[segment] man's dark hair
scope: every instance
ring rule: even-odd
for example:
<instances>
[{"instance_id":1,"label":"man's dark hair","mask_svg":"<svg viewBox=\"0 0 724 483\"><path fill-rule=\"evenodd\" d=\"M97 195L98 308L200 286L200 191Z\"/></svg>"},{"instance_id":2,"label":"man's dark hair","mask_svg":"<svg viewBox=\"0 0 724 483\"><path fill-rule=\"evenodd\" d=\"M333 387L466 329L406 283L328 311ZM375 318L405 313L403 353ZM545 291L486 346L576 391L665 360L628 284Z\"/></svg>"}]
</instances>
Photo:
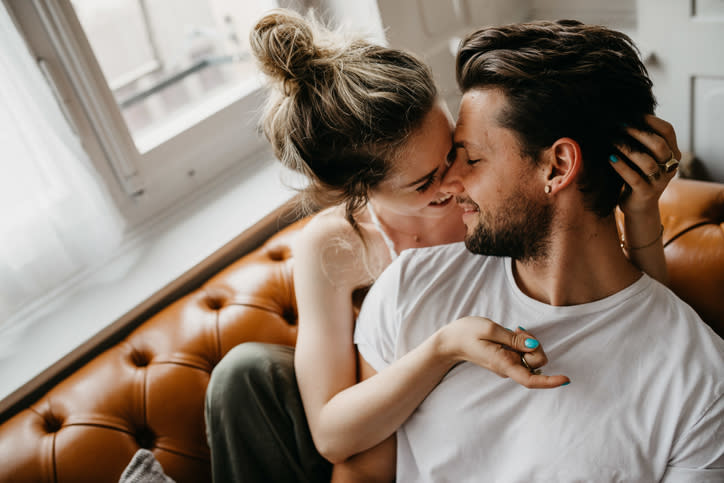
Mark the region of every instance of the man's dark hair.
<instances>
[{"instance_id":1,"label":"man's dark hair","mask_svg":"<svg viewBox=\"0 0 724 483\"><path fill-rule=\"evenodd\" d=\"M635 149L643 149L623 131L626 124L646 130L644 114L652 114L656 103L647 71L639 57L638 49L627 35L601 26L586 25L574 20L562 20L555 22L543 21L480 29L466 37L462 42L457 56L456 67L457 82L463 93L476 88L500 88L505 94L509 104L498 120L501 125L517 133L523 154L537 160L540 152L562 137L569 137L579 142L584 160L582 174L579 179L579 187L585 195L587 207L602 217L612 214L620 195L623 181L610 165L609 157L612 153L626 159L615 147L616 143L628 144Z\"/></svg>"}]
</instances>

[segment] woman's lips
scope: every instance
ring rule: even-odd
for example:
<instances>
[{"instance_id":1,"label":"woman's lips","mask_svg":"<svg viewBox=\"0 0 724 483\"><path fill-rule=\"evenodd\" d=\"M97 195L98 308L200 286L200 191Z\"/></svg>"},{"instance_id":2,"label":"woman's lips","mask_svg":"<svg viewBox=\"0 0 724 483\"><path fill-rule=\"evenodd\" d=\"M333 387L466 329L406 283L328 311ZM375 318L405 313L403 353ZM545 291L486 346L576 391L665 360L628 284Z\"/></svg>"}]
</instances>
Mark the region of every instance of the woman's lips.
<instances>
[{"instance_id":1,"label":"woman's lips","mask_svg":"<svg viewBox=\"0 0 724 483\"><path fill-rule=\"evenodd\" d=\"M437 207L441 207L446 206L451 203L452 197L451 193L429 203L430 206Z\"/></svg>"}]
</instances>

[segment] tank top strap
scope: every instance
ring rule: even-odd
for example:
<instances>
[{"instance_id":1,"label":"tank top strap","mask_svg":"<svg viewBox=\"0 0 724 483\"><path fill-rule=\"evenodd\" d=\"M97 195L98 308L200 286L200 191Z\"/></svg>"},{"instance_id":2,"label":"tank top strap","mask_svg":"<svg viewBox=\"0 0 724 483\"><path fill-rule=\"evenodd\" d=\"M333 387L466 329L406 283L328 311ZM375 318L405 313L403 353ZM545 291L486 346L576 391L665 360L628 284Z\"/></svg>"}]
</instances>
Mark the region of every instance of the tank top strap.
<instances>
[{"instance_id":1,"label":"tank top strap","mask_svg":"<svg viewBox=\"0 0 724 483\"><path fill-rule=\"evenodd\" d=\"M394 260L398 257L398 253L395 249L394 244L383 228L373 208L372 203L368 202L366 206L369 212L371 220L382 237L389 251L392 260Z\"/></svg>"}]
</instances>

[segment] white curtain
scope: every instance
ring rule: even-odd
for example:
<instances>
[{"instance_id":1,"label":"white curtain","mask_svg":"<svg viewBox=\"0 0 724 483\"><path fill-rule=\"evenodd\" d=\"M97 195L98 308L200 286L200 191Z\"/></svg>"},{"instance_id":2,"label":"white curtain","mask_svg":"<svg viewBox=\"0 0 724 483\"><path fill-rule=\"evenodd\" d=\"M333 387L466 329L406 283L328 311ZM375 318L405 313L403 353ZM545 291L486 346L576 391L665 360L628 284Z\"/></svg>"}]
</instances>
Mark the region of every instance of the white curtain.
<instances>
[{"instance_id":1,"label":"white curtain","mask_svg":"<svg viewBox=\"0 0 724 483\"><path fill-rule=\"evenodd\" d=\"M3 331L19 324L32 306L58 292L73 278L103 261L119 245L124 225L101 181L75 135L65 120L48 86L4 6L0 6L0 339Z\"/></svg>"}]
</instances>

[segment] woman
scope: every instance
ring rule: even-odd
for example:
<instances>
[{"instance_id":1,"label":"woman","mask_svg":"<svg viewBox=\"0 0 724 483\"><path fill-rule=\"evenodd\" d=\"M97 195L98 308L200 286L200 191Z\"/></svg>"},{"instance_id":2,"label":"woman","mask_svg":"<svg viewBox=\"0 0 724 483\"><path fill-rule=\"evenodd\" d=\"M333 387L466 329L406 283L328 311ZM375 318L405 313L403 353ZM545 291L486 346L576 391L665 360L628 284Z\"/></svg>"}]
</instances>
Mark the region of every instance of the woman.
<instances>
[{"instance_id":1,"label":"woman","mask_svg":"<svg viewBox=\"0 0 724 483\"><path fill-rule=\"evenodd\" d=\"M458 207L450 195L439 190L450 160L452 118L438 97L429 68L407 52L376 46L359 39L346 40L291 12L278 10L261 19L251 36L253 51L275 86L264 120L264 130L281 162L309 177L308 197L327 208L306 225L295 247L294 281L299 315L299 330L296 348L250 343L235 347L214 370L207 394L207 424L215 481L328 481L332 463L338 463L334 477L342 479L372 461L376 445L394 444L394 432L455 363L468 360L531 388L556 388L570 382L564 375L548 376L531 371L547 361L538 340L520 328L511 330L481 317L468 317L451 322L440 332L375 377L362 382L365 364L357 360L353 339L355 304L384 268L404 249L461 241L465 233ZM651 275L662 280L666 277L657 200L673 173L643 178L624 162L611 165L633 189L620 205L625 214L625 234L628 257ZM625 132L655 153L664 145L680 158L673 132L668 124L654 117L647 121L659 135L628 127ZM643 173L659 173L654 157L618 146Z\"/></svg>"}]
</instances>

